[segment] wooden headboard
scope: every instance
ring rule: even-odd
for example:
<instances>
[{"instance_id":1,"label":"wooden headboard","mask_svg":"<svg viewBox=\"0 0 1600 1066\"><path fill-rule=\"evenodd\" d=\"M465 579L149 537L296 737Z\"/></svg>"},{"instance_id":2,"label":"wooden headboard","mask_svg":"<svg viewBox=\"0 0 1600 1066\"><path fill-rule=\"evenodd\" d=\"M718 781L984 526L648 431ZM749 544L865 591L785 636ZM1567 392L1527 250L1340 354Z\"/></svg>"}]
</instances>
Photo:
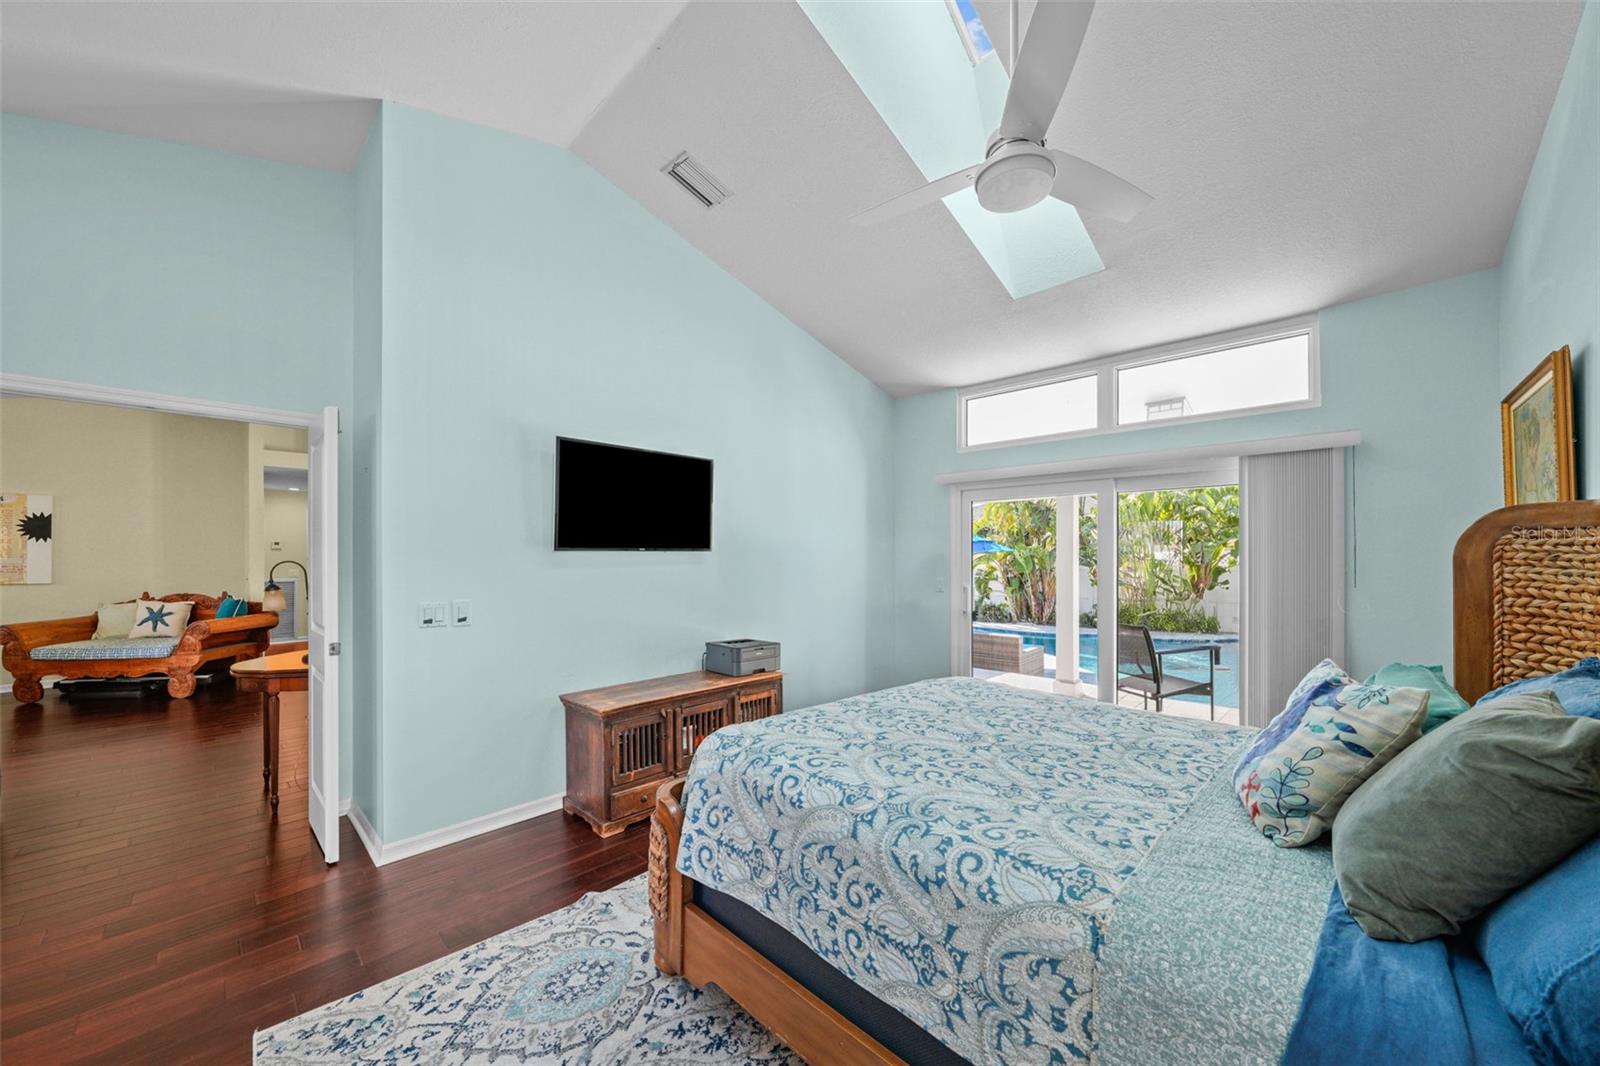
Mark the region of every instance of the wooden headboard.
<instances>
[{"instance_id":1,"label":"wooden headboard","mask_svg":"<svg viewBox=\"0 0 1600 1066\"><path fill-rule=\"evenodd\" d=\"M1559 672L1585 656L1600 655L1600 500L1516 505L1493 511L1474 523L1459 539L1454 554L1454 685L1469 703L1501 685L1526 677Z\"/></svg>"}]
</instances>

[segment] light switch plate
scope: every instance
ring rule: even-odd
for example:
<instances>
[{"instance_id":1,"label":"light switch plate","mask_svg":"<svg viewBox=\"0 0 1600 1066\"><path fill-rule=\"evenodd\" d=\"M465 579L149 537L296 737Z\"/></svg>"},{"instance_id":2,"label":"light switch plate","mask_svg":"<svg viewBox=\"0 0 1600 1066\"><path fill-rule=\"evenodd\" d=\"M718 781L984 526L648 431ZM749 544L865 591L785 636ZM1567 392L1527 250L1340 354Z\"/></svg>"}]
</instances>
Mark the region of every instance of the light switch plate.
<instances>
[{"instance_id":1,"label":"light switch plate","mask_svg":"<svg viewBox=\"0 0 1600 1066\"><path fill-rule=\"evenodd\" d=\"M471 626L471 600L453 600L449 621L452 626Z\"/></svg>"},{"instance_id":2,"label":"light switch plate","mask_svg":"<svg viewBox=\"0 0 1600 1066\"><path fill-rule=\"evenodd\" d=\"M418 625L423 628L441 628L448 624L448 606L441 602L424 602L419 604Z\"/></svg>"}]
</instances>

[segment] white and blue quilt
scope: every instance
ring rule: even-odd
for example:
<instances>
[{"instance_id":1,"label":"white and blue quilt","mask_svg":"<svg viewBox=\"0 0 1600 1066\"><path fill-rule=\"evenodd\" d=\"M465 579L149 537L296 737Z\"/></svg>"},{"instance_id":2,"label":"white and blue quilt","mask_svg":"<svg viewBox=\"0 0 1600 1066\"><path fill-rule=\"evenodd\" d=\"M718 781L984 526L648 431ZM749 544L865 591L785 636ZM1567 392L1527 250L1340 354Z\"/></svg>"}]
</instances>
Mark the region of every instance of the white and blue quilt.
<instances>
[{"instance_id":1,"label":"white and blue quilt","mask_svg":"<svg viewBox=\"0 0 1600 1066\"><path fill-rule=\"evenodd\" d=\"M697 751L685 790L679 870L759 910L860 986L973 1063L1146 1062L1276 1061L1293 1022L1333 879L1326 848L1277 849L1258 835L1233 798L1226 772L1254 732L953 677L921 682L715 732ZM1239 968L1270 971L1268 984L1238 980Z\"/></svg>"}]
</instances>

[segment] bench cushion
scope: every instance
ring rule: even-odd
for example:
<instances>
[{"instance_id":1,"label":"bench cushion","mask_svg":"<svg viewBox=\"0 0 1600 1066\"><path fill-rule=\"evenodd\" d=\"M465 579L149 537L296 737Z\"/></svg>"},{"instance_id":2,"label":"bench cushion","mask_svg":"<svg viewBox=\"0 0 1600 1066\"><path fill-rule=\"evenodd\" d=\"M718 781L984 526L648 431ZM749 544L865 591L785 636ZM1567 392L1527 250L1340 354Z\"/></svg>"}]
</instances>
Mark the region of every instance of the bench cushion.
<instances>
[{"instance_id":1,"label":"bench cushion","mask_svg":"<svg viewBox=\"0 0 1600 1066\"><path fill-rule=\"evenodd\" d=\"M37 661L93 660L122 660L163 658L172 654L181 636L149 638L100 638L47 645L32 649L31 658Z\"/></svg>"}]
</instances>

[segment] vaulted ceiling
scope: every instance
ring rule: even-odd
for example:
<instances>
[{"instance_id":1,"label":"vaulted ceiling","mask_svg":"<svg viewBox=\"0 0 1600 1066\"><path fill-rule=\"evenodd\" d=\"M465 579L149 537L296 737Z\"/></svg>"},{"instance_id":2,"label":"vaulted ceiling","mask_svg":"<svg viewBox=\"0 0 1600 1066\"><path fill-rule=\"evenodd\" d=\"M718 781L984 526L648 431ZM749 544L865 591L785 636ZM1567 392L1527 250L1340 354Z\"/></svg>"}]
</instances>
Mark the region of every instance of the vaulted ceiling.
<instances>
[{"instance_id":1,"label":"vaulted ceiling","mask_svg":"<svg viewBox=\"0 0 1600 1066\"><path fill-rule=\"evenodd\" d=\"M796 3L695 1L686 3L392 4L6 4L0 11L0 101L12 111L338 169L352 167L376 99L390 99L569 147L721 265L885 389L901 394L980 381L1274 319L1494 265L1499 261L1581 14L1581 3L1101 2L1048 141L1121 174L1155 196L1155 204L1128 225L1084 215L1106 270L1018 300L1010 298L944 207L931 207L864 230L849 215L918 184L922 176ZM662 165L687 148L735 194L709 211L662 174ZM1004 51L1006 3L979 0L992 39Z\"/></svg>"}]
</instances>

